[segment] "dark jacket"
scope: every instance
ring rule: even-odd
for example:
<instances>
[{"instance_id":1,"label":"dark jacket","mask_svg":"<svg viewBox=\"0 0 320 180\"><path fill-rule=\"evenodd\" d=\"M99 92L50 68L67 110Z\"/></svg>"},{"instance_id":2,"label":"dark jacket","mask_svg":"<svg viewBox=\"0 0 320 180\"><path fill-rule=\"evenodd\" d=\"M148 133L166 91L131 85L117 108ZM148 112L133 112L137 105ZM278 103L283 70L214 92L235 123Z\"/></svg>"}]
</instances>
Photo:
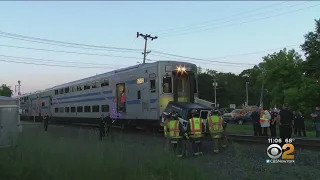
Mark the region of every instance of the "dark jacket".
<instances>
[{"instance_id":1,"label":"dark jacket","mask_svg":"<svg viewBox=\"0 0 320 180\"><path fill-rule=\"evenodd\" d=\"M292 122L294 119L294 115L292 111L288 109L282 109L279 114L280 118L280 122L282 126L292 126Z\"/></svg>"},{"instance_id":2,"label":"dark jacket","mask_svg":"<svg viewBox=\"0 0 320 180\"><path fill-rule=\"evenodd\" d=\"M259 112L255 111L253 111L250 116L252 121L252 123L259 123L260 121L260 116Z\"/></svg>"}]
</instances>

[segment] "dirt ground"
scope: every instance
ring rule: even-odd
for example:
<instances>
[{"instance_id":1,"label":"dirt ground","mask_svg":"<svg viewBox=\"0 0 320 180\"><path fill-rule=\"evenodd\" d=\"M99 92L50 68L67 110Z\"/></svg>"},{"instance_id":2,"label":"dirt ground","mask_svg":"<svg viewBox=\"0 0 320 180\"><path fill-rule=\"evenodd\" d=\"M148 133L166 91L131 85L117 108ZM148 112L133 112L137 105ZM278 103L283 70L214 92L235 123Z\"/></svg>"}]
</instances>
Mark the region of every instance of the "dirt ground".
<instances>
[{"instance_id":1,"label":"dirt ground","mask_svg":"<svg viewBox=\"0 0 320 180\"><path fill-rule=\"evenodd\" d=\"M218 154L214 154L212 151L212 145L210 141L205 141L203 144L203 149L204 155L200 157L194 157L190 156L180 160L183 162L193 164L203 170L203 173L208 173L210 178L210 171L220 171L220 177L216 179L232 179L236 180L261 179L289 179L294 180L298 179L309 180L307 179L313 180L320 176L320 171L317 170L320 164L320 153L318 152L304 151L296 149L294 153L295 157L295 164L267 164L266 161L268 158L266 151L268 144L262 145L256 145L234 144L229 146ZM148 134L140 132L135 133L118 130L112 130L112 137L114 138L105 139L103 143L121 142L135 146L157 146L160 148L164 148L165 141L158 135L154 136L150 133ZM89 136L96 136L98 142L98 134L97 129L93 129L64 126L56 126L50 125L47 132L53 137L60 139L69 138L85 138ZM34 132L39 131L44 131L42 125L29 124L24 126L24 131L30 131ZM189 146L189 152L192 152L190 144Z\"/></svg>"}]
</instances>

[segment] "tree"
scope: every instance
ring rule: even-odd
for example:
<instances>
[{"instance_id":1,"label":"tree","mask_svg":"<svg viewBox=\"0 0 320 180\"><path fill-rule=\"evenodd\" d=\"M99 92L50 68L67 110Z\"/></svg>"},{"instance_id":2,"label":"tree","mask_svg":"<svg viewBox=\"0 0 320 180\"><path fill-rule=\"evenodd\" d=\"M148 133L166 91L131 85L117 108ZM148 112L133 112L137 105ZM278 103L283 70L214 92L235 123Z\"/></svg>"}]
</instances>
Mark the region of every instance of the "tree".
<instances>
[{"instance_id":1,"label":"tree","mask_svg":"<svg viewBox=\"0 0 320 180\"><path fill-rule=\"evenodd\" d=\"M7 84L2 84L2 86L0 88L0 96L2 96L11 97L13 93L13 90L12 92L11 87L6 85Z\"/></svg>"},{"instance_id":2,"label":"tree","mask_svg":"<svg viewBox=\"0 0 320 180\"><path fill-rule=\"evenodd\" d=\"M320 65L320 18L319 20L315 20L315 31L313 32L309 32L303 37L305 37L305 41L304 44L301 45L302 50L305 52L306 60L303 67L305 72L307 76L319 79L320 75L320 69L319 71Z\"/></svg>"}]
</instances>

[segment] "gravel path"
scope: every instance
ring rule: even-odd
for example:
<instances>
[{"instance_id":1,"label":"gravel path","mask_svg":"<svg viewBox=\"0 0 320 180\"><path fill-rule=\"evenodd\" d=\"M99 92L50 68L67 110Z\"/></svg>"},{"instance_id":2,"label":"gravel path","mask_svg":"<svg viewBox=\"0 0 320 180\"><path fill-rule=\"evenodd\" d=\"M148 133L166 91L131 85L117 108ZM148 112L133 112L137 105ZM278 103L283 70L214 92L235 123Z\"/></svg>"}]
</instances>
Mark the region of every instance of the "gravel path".
<instances>
[{"instance_id":1,"label":"gravel path","mask_svg":"<svg viewBox=\"0 0 320 180\"><path fill-rule=\"evenodd\" d=\"M275 180L280 179L303 180L314 180L320 178L320 171L317 170L320 165L320 153L318 152L295 150L295 164L266 164L267 155L266 154L266 149L268 145L253 145L235 144L229 147L218 154L213 154L211 151L212 144L208 141L204 143L204 155L200 157L189 157L180 160L186 163L195 165L204 171L202 172L212 179L245 180L256 180L271 179ZM154 137L150 133L148 137L145 133L136 133L122 132L119 130L113 130L113 140L117 142L121 141L127 144L131 144L135 146L139 145L144 146L158 146L162 149L164 143L163 139L158 137L159 136ZM98 139L98 134L96 130L90 129L82 129L74 127L54 126L49 126L48 133L54 137L59 138L74 138L94 136ZM42 125L25 125L24 131L43 131ZM111 141L106 140L106 143Z\"/></svg>"}]
</instances>

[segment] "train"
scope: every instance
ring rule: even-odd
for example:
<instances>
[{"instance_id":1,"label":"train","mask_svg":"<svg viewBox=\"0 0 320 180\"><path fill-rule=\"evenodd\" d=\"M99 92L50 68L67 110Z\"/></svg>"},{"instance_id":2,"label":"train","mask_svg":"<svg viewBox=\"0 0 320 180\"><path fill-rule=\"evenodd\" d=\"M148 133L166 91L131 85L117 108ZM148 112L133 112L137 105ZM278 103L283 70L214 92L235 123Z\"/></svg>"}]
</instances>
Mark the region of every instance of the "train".
<instances>
[{"instance_id":1,"label":"train","mask_svg":"<svg viewBox=\"0 0 320 180\"><path fill-rule=\"evenodd\" d=\"M175 61L156 61L158 62L140 64L89 77L49 88L44 90L22 95L20 96L21 106L21 120L40 120L44 114L49 114L56 123L75 123L98 124L102 114L109 114L117 123L143 127L151 127L158 126L161 119L161 115L169 101L194 103L194 99L198 97L197 65L191 63Z\"/></svg>"}]
</instances>

